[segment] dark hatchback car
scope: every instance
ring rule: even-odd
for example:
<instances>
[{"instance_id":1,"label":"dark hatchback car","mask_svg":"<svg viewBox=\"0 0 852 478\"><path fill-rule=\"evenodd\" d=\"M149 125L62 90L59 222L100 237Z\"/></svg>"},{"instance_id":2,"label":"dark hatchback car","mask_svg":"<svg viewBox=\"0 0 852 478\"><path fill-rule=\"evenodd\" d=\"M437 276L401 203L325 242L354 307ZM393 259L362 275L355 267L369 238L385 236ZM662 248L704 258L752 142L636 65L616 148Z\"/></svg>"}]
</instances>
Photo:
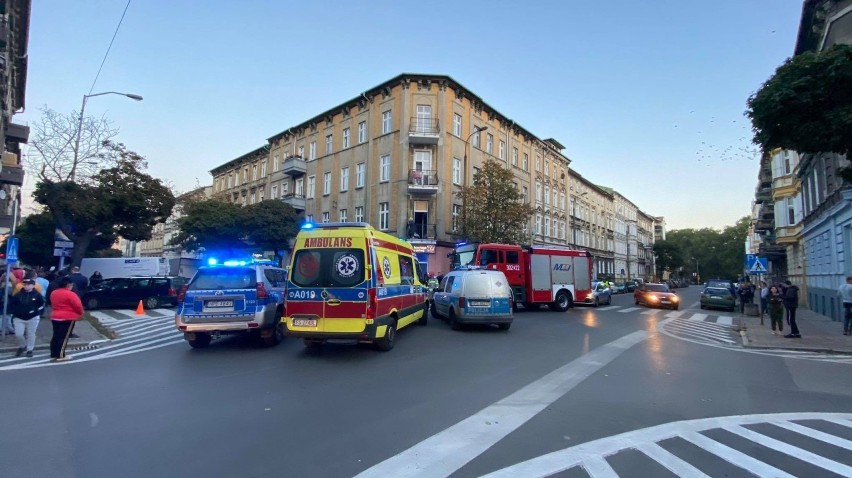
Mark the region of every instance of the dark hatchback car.
<instances>
[{"instance_id":1,"label":"dark hatchback car","mask_svg":"<svg viewBox=\"0 0 852 478\"><path fill-rule=\"evenodd\" d=\"M718 308L730 311L735 311L735 297L727 287L707 287L702 292L700 299L700 309Z\"/></svg>"},{"instance_id":2,"label":"dark hatchback car","mask_svg":"<svg viewBox=\"0 0 852 478\"><path fill-rule=\"evenodd\" d=\"M178 290L186 283L186 279L180 277L146 276L144 277L115 278L106 279L90 287L88 291L83 295L83 304L87 309L108 308L135 308L141 299L146 309L153 309L165 306L176 306Z\"/></svg>"}]
</instances>

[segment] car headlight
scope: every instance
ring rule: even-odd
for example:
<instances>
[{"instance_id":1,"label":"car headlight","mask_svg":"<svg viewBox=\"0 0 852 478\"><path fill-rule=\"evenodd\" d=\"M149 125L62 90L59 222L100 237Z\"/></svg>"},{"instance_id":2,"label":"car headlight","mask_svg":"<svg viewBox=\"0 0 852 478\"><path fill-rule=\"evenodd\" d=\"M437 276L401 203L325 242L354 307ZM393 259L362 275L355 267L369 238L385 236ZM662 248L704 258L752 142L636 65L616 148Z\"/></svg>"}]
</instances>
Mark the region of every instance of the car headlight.
<instances>
[{"instance_id":1,"label":"car headlight","mask_svg":"<svg viewBox=\"0 0 852 478\"><path fill-rule=\"evenodd\" d=\"M672 296L671 301L676 302L680 301L678 300L680 299L676 296Z\"/></svg>"},{"instance_id":2,"label":"car headlight","mask_svg":"<svg viewBox=\"0 0 852 478\"><path fill-rule=\"evenodd\" d=\"M652 302L657 301L659 300L657 296L653 295L649 295L648 298L648 300Z\"/></svg>"}]
</instances>

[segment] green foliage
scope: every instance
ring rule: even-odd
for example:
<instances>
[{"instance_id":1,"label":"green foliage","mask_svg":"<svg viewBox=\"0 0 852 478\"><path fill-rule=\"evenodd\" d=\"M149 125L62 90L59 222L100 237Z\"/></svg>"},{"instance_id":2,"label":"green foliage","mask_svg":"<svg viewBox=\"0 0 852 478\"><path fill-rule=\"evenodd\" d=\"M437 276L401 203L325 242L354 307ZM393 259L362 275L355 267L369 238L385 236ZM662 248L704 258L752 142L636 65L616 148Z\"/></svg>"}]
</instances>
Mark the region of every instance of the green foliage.
<instances>
[{"instance_id":1,"label":"green foliage","mask_svg":"<svg viewBox=\"0 0 852 478\"><path fill-rule=\"evenodd\" d=\"M33 197L39 203L47 207L57 225L74 243L72 264L78 265L94 242L96 249L103 249L114 242L118 235L133 241L150 239L153 226L166 221L176 201L169 188L160 181L143 172L145 165L144 159L135 153L126 150L123 145L109 143L109 153L114 159L116 166L102 170L85 183L64 181L56 182L45 180L36 185Z\"/></svg>"},{"instance_id":2,"label":"green foliage","mask_svg":"<svg viewBox=\"0 0 852 478\"><path fill-rule=\"evenodd\" d=\"M512 173L497 162L489 160L484 163L482 169L474 175L472 186L465 187L456 195L462 202L461 234L466 239L481 242L519 244L529 241L522 231L534 212L532 207L523 203L521 195L514 184Z\"/></svg>"},{"instance_id":3,"label":"green foliage","mask_svg":"<svg viewBox=\"0 0 852 478\"><path fill-rule=\"evenodd\" d=\"M288 242L298 233L298 217L296 211L290 206L280 201L265 201L246 207L218 198L190 201L183 205L183 214L178 220L179 233L170 242L192 252L201 248L219 251L235 251L249 249L272 250L277 252L288 247Z\"/></svg>"},{"instance_id":4,"label":"green foliage","mask_svg":"<svg viewBox=\"0 0 852 478\"><path fill-rule=\"evenodd\" d=\"M655 262L657 269L656 274L662 277L664 271L672 272L678 270L683 264L683 256L680 247L676 244L670 241L661 241L656 241L653 247L655 258Z\"/></svg>"},{"instance_id":5,"label":"green foliage","mask_svg":"<svg viewBox=\"0 0 852 478\"><path fill-rule=\"evenodd\" d=\"M781 148L807 153L833 152L849 156L852 151L852 45L837 45L820 53L808 52L789 59L749 98L746 113L752 122L754 133L754 142L762 146L765 151ZM849 182L851 172L847 167L843 177Z\"/></svg>"},{"instance_id":6,"label":"green foliage","mask_svg":"<svg viewBox=\"0 0 852 478\"><path fill-rule=\"evenodd\" d=\"M16 236L19 240L19 246L18 250L19 260L24 264L34 267L49 267L57 264L57 258L53 256L54 235L56 226L52 216L46 212L28 215L16 229ZM6 241L4 239L1 250L6 251Z\"/></svg>"},{"instance_id":7,"label":"green foliage","mask_svg":"<svg viewBox=\"0 0 852 478\"><path fill-rule=\"evenodd\" d=\"M667 232L666 242L680 250L681 264L670 269L676 276L691 277L696 270L696 262L702 282L710 278L722 278L735 279L743 271L744 251L744 246L750 221L750 217L743 217L733 226L729 226L720 231L711 228L674 230Z\"/></svg>"}]
</instances>

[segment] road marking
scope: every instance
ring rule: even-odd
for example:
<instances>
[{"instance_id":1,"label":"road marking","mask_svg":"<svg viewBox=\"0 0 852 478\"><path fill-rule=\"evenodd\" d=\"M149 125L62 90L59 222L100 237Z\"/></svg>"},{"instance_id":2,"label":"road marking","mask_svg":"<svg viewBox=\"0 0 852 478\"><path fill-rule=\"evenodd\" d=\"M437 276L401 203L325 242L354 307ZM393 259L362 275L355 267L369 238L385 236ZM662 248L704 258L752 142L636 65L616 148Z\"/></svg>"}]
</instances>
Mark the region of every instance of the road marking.
<instances>
[{"instance_id":1,"label":"road marking","mask_svg":"<svg viewBox=\"0 0 852 478\"><path fill-rule=\"evenodd\" d=\"M680 317L686 312L684 311L673 311L666 314L665 317L674 318Z\"/></svg>"},{"instance_id":2,"label":"road marking","mask_svg":"<svg viewBox=\"0 0 852 478\"><path fill-rule=\"evenodd\" d=\"M605 459L601 457L593 457L583 461L582 465L592 478L618 478L618 476Z\"/></svg>"},{"instance_id":3,"label":"road marking","mask_svg":"<svg viewBox=\"0 0 852 478\"><path fill-rule=\"evenodd\" d=\"M699 313L695 314L694 313L691 317L687 318L687 320L696 321L704 321L708 316L707 314Z\"/></svg>"},{"instance_id":4,"label":"road marking","mask_svg":"<svg viewBox=\"0 0 852 478\"><path fill-rule=\"evenodd\" d=\"M707 437L700 432L716 429L734 430L745 425L785 422L794 425L791 421L817 420L833 422L845 422L852 427L852 422L847 421L852 415L847 413L805 413L796 413L746 415L710 418L673 422L627 432L595 440L553 452L490 473L481 478L512 478L516 477L533 478L552 476L578 466L585 466L590 460L603 459L625 450L635 450L645 454L679 476L702 477L706 475L697 470L693 471L690 464L659 447L658 443L671 438L680 437L744 470L743 475L748 471L758 476L787 477L791 475ZM829 444L836 438L828 433ZM818 455L821 462L827 458ZM796 456L805 456L796 451ZM837 464L843 468L848 465ZM782 442L787 447L792 446ZM751 441L751 437L744 437Z\"/></svg>"},{"instance_id":5,"label":"road marking","mask_svg":"<svg viewBox=\"0 0 852 478\"><path fill-rule=\"evenodd\" d=\"M791 422L783 421L772 421L771 424L823 442L850 450L852 450L852 441L817 430Z\"/></svg>"},{"instance_id":6,"label":"road marking","mask_svg":"<svg viewBox=\"0 0 852 478\"><path fill-rule=\"evenodd\" d=\"M739 425L732 425L724 428L728 431L778 452L783 453L842 476L852 476L852 467L839 463L816 454L788 444L754 431L750 430Z\"/></svg>"},{"instance_id":7,"label":"road marking","mask_svg":"<svg viewBox=\"0 0 852 478\"><path fill-rule=\"evenodd\" d=\"M657 309L653 309L655 310L649 310L641 313L641 315L656 315L661 311Z\"/></svg>"},{"instance_id":8,"label":"road marking","mask_svg":"<svg viewBox=\"0 0 852 478\"><path fill-rule=\"evenodd\" d=\"M459 469L525 423L587 378L611 362L633 346L645 340L650 334L645 331L636 331L591 351L454 425L379 463L359 474L358 477L446 477Z\"/></svg>"},{"instance_id":9,"label":"road marking","mask_svg":"<svg viewBox=\"0 0 852 478\"><path fill-rule=\"evenodd\" d=\"M597 309L600 311L604 311L616 309L620 308L620 306L606 306L608 307L604 307Z\"/></svg>"},{"instance_id":10,"label":"road marking","mask_svg":"<svg viewBox=\"0 0 852 478\"><path fill-rule=\"evenodd\" d=\"M733 317L729 316L718 316L716 320L717 325L718 324L731 326L733 323Z\"/></svg>"},{"instance_id":11,"label":"road marking","mask_svg":"<svg viewBox=\"0 0 852 478\"><path fill-rule=\"evenodd\" d=\"M675 332L688 334L694 336L698 336L711 339L724 341L732 344L736 343L730 336L711 332L693 329L683 324L668 324L669 329Z\"/></svg>"},{"instance_id":12,"label":"road marking","mask_svg":"<svg viewBox=\"0 0 852 478\"><path fill-rule=\"evenodd\" d=\"M642 310L641 309L640 307L632 307L625 309L617 311L620 313L626 313L638 310Z\"/></svg>"}]
</instances>

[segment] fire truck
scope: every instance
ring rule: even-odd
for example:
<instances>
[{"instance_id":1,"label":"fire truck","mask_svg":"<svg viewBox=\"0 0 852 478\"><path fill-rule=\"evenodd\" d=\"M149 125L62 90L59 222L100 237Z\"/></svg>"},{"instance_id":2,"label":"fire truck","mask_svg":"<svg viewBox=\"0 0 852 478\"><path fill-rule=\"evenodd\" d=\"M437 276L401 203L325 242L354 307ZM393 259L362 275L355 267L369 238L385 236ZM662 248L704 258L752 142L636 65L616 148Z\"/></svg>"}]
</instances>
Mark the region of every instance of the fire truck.
<instances>
[{"instance_id":1,"label":"fire truck","mask_svg":"<svg viewBox=\"0 0 852 478\"><path fill-rule=\"evenodd\" d=\"M592 291L592 256L588 251L569 249L556 246L526 246L491 243L459 243L451 254L454 268L475 267L502 271L506 276L514 294L513 299L515 304L523 304L526 309L538 309L540 305L545 304L553 311L564 311L572 307L575 300L583 301Z\"/></svg>"}]
</instances>

